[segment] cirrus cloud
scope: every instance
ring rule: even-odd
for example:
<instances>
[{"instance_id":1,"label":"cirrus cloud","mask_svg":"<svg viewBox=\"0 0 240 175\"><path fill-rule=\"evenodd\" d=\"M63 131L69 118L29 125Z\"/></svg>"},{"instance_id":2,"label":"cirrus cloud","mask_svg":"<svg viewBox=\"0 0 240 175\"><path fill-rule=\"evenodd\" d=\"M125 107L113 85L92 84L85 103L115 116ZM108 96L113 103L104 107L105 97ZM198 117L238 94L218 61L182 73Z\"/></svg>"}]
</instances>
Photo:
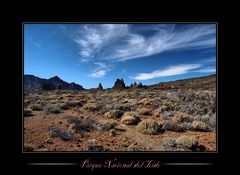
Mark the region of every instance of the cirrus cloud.
<instances>
[{"instance_id":1,"label":"cirrus cloud","mask_svg":"<svg viewBox=\"0 0 240 175\"><path fill-rule=\"evenodd\" d=\"M165 51L171 50L184 49L198 49L211 48L216 47L216 28L215 24L197 24L193 25L189 24L178 27L174 24L157 24L143 27L137 24L88 24L82 26L76 34L74 38L75 43L79 46L79 54L82 61L89 61L93 59L97 58L103 61L104 60L123 61L145 57L161 53ZM145 35L144 32L152 32L152 35Z\"/></svg>"},{"instance_id":2,"label":"cirrus cloud","mask_svg":"<svg viewBox=\"0 0 240 175\"><path fill-rule=\"evenodd\" d=\"M100 78L105 76L107 72L111 71L110 70L110 66L106 65L105 63L99 62L95 62L94 64L98 66L93 70L93 72L89 74L89 77L96 78Z\"/></svg>"},{"instance_id":3,"label":"cirrus cloud","mask_svg":"<svg viewBox=\"0 0 240 175\"><path fill-rule=\"evenodd\" d=\"M106 75L106 71L104 70L98 70L100 71L92 72L89 76L94 78L98 78L102 77Z\"/></svg>"},{"instance_id":4,"label":"cirrus cloud","mask_svg":"<svg viewBox=\"0 0 240 175\"><path fill-rule=\"evenodd\" d=\"M116 41L128 33L128 25L122 24L117 24L119 25L113 24L89 24L87 25L82 25L82 26L76 34L76 35L73 39L80 49L79 54L81 56L81 60L85 61L89 61L90 59L94 57L100 52L107 46Z\"/></svg>"},{"instance_id":5,"label":"cirrus cloud","mask_svg":"<svg viewBox=\"0 0 240 175\"><path fill-rule=\"evenodd\" d=\"M192 72L203 73L215 73L216 71L216 67L208 67L204 68L192 71Z\"/></svg>"},{"instance_id":6,"label":"cirrus cloud","mask_svg":"<svg viewBox=\"0 0 240 175\"><path fill-rule=\"evenodd\" d=\"M164 77L173 76L178 75L185 74L192 70L200 67L202 65L198 64L179 64L181 65L170 66L165 69L161 70L156 70L150 73L140 73L135 76L129 78L131 78L135 80L147 80L155 78Z\"/></svg>"}]
</instances>

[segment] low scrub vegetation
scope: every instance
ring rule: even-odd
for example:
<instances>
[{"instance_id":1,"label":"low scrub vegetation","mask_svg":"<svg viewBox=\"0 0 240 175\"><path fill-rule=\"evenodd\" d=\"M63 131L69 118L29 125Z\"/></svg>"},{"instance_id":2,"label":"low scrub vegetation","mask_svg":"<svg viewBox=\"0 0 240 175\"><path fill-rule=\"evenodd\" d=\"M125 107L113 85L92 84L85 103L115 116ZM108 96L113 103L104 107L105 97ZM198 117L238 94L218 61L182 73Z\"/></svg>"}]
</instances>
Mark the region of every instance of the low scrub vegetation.
<instances>
[{"instance_id":1,"label":"low scrub vegetation","mask_svg":"<svg viewBox=\"0 0 240 175\"><path fill-rule=\"evenodd\" d=\"M138 132L139 132L143 134L150 134L148 135L158 134L161 130L161 129L158 123L155 121L151 119L146 119L148 120L144 120L139 123L136 128Z\"/></svg>"},{"instance_id":2,"label":"low scrub vegetation","mask_svg":"<svg viewBox=\"0 0 240 175\"><path fill-rule=\"evenodd\" d=\"M28 117L33 116L32 110L28 109L24 109L24 117Z\"/></svg>"},{"instance_id":3,"label":"low scrub vegetation","mask_svg":"<svg viewBox=\"0 0 240 175\"><path fill-rule=\"evenodd\" d=\"M34 149L32 145L30 144L24 144L24 146L23 151L26 152L32 152Z\"/></svg>"},{"instance_id":4,"label":"low scrub vegetation","mask_svg":"<svg viewBox=\"0 0 240 175\"><path fill-rule=\"evenodd\" d=\"M209 129L209 128L206 123L205 123L201 121L193 121L192 125L191 123L191 128L192 130L201 131L208 131Z\"/></svg>"},{"instance_id":5,"label":"low scrub vegetation","mask_svg":"<svg viewBox=\"0 0 240 175\"><path fill-rule=\"evenodd\" d=\"M114 109L115 110L112 110L104 114L105 117L108 118L121 118L123 116L124 112L123 111Z\"/></svg>"},{"instance_id":6,"label":"low scrub vegetation","mask_svg":"<svg viewBox=\"0 0 240 175\"><path fill-rule=\"evenodd\" d=\"M163 128L168 131L182 132L186 130L185 129L184 126L177 123L166 123Z\"/></svg>"},{"instance_id":7,"label":"low scrub vegetation","mask_svg":"<svg viewBox=\"0 0 240 175\"><path fill-rule=\"evenodd\" d=\"M65 141L69 141L74 140L74 132L70 130L65 130L57 128L50 128L50 131L49 132L51 137L54 138L59 138Z\"/></svg>"},{"instance_id":8,"label":"low scrub vegetation","mask_svg":"<svg viewBox=\"0 0 240 175\"><path fill-rule=\"evenodd\" d=\"M37 151L46 149L51 151L68 149L72 151L91 151L96 152L109 150L122 151L199 151L214 150L216 130L216 89L212 88L205 90L200 88L192 89L185 88L181 89L174 88L170 89L155 89L151 87L138 88L134 85L130 87L118 89L95 89L78 91L64 90L59 90L32 92L25 92L24 97L24 107L23 116L26 117L24 121L24 133L27 136L24 142L33 144L34 148L28 148L24 146L24 150ZM31 141L35 139L39 139L39 144ZM48 137L51 141L45 141ZM58 143L62 143L61 147Z\"/></svg>"},{"instance_id":9,"label":"low scrub vegetation","mask_svg":"<svg viewBox=\"0 0 240 175\"><path fill-rule=\"evenodd\" d=\"M104 149L102 145L95 139L90 139L92 140L88 140L85 145L85 151L99 152L104 151Z\"/></svg>"},{"instance_id":10,"label":"low scrub vegetation","mask_svg":"<svg viewBox=\"0 0 240 175\"><path fill-rule=\"evenodd\" d=\"M97 128L98 123L93 117L89 116L86 117L82 119L78 119L80 120L75 121L73 128L76 132L80 133L89 132L93 130L96 130Z\"/></svg>"},{"instance_id":11,"label":"low scrub vegetation","mask_svg":"<svg viewBox=\"0 0 240 175\"><path fill-rule=\"evenodd\" d=\"M58 104L54 104L56 105L50 105L45 107L44 109L44 113L47 114L58 114L62 112L61 106Z\"/></svg>"},{"instance_id":12,"label":"low scrub vegetation","mask_svg":"<svg viewBox=\"0 0 240 175\"><path fill-rule=\"evenodd\" d=\"M32 104L30 108L34 111L42 111L43 109L42 105L38 104L33 104L33 106Z\"/></svg>"},{"instance_id":13,"label":"low scrub vegetation","mask_svg":"<svg viewBox=\"0 0 240 175\"><path fill-rule=\"evenodd\" d=\"M137 123L141 120L140 119L137 113L135 112L126 112L123 116L121 120L121 123L128 125L134 125L139 124Z\"/></svg>"}]
</instances>

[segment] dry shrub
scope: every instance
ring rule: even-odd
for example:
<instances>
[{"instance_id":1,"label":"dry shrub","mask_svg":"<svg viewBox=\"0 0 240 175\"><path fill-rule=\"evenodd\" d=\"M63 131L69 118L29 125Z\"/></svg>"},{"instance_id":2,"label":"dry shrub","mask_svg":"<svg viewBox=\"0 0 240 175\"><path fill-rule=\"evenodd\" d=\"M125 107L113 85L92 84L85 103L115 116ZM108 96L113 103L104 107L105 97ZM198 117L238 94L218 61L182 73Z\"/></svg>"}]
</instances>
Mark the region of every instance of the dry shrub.
<instances>
[{"instance_id":1,"label":"dry shrub","mask_svg":"<svg viewBox=\"0 0 240 175\"><path fill-rule=\"evenodd\" d=\"M113 110L108 112L104 114L104 117L111 118L121 118L124 113L124 112L120 110L114 110L116 109Z\"/></svg>"},{"instance_id":2,"label":"dry shrub","mask_svg":"<svg viewBox=\"0 0 240 175\"><path fill-rule=\"evenodd\" d=\"M160 130L165 131L164 127L167 123L167 121L163 120L159 120L158 122L157 120Z\"/></svg>"},{"instance_id":3,"label":"dry shrub","mask_svg":"<svg viewBox=\"0 0 240 175\"><path fill-rule=\"evenodd\" d=\"M69 141L74 139L74 132L69 130L65 130L57 128L50 128L50 136L54 138L56 137L61 139L65 141Z\"/></svg>"},{"instance_id":4,"label":"dry shrub","mask_svg":"<svg viewBox=\"0 0 240 175\"><path fill-rule=\"evenodd\" d=\"M26 152L32 152L34 149L32 145L30 144L24 144L24 146L23 151Z\"/></svg>"},{"instance_id":5,"label":"dry shrub","mask_svg":"<svg viewBox=\"0 0 240 175\"><path fill-rule=\"evenodd\" d=\"M173 122L178 123L189 123L193 121L194 120L192 116L190 115L189 115L182 113L178 113L180 114L176 114L173 118L173 120L172 118Z\"/></svg>"},{"instance_id":6,"label":"dry shrub","mask_svg":"<svg viewBox=\"0 0 240 175\"><path fill-rule=\"evenodd\" d=\"M101 114L104 114L113 110L113 105L108 104L103 106L102 107L98 112Z\"/></svg>"},{"instance_id":7,"label":"dry shrub","mask_svg":"<svg viewBox=\"0 0 240 175\"><path fill-rule=\"evenodd\" d=\"M137 113L135 112L126 112L123 116L121 120L121 123L128 125L133 125L137 124L140 120Z\"/></svg>"},{"instance_id":8,"label":"dry shrub","mask_svg":"<svg viewBox=\"0 0 240 175\"><path fill-rule=\"evenodd\" d=\"M139 123L136 128L138 132L142 133L143 134L150 134L148 135L158 134L160 132L160 128L158 123L152 119L146 119L148 120L144 120Z\"/></svg>"},{"instance_id":9,"label":"dry shrub","mask_svg":"<svg viewBox=\"0 0 240 175\"><path fill-rule=\"evenodd\" d=\"M175 123L171 123L169 122L165 124L163 128L166 130L170 131L181 132L185 131L185 129L182 125Z\"/></svg>"},{"instance_id":10,"label":"dry shrub","mask_svg":"<svg viewBox=\"0 0 240 175\"><path fill-rule=\"evenodd\" d=\"M141 108L139 112L141 113L139 114L146 115L151 115L152 113L152 111L150 109L146 108Z\"/></svg>"},{"instance_id":11,"label":"dry shrub","mask_svg":"<svg viewBox=\"0 0 240 175\"><path fill-rule=\"evenodd\" d=\"M175 138L167 137L168 138L163 138L162 141L163 146L169 148L177 146L176 145L176 139Z\"/></svg>"},{"instance_id":12,"label":"dry shrub","mask_svg":"<svg viewBox=\"0 0 240 175\"><path fill-rule=\"evenodd\" d=\"M115 104L114 107L115 109L125 111L129 111L131 107L131 105L129 104Z\"/></svg>"},{"instance_id":13,"label":"dry shrub","mask_svg":"<svg viewBox=\"0 0 240 175\"><path fill-rule=\"evenodd\" d=\"M69 108L74 107L82 107L84 103L83 101L73 100L69 101L68 100L67 104Z\"/></svg>"},{"instance_id":14,"label":"dry shrub","mask_svg":"<svg viewBox=\"0 0 240 175\"><path fill-rule=\"evenodd\" d=\"M199 145L198 142L198 141L195 137L183 135L176 139L176 143L178 146L185 147L189 149L193 149Z\"/></svg>"},{"instance_id":15,"label":"dry shrub","mask_svg":"<svg viewBox=\"0 0 240 175\"><path fill-rule=\"evenodd\" d=\"M74 116L67 116L67 122L70 124L76 124L80 122L80 119L78 117Z\"/></svg>"},{"instance_id":16,"label":"dry shrub","mask_svg":"<svg viewBox=\"0 0 240 175\"><path fill-rule=\"evenodd\" d=\"M152 104L154 109L156 109L160 107L161 105L162 107L162 99L159 97L152 99Z\"/></svg>"},{"instance_id":17,"label":"dry shrub","mask_svg":"<svg viewBox=\"0 0 240 175\"><path fill-rule=\"evenodd\" d=\"M140 146L139 146L135 144L130 144L127 149L127 151L134 151L132 152L137 151L143 151Z\"/></svg>"},{"instance_id":18,"label":"dry shrub","mask_svg":"<svg viewBox=\"0 0 240 175\"><path fill-rule=\"evenodd\" d=\"M44 113L47 114L58 114L62 112L62 111L61 107L57 104L55 105L50 105L45 107L44 109Z\"/></svg>"},{"instance_id":19,"label":"dry shrub","mask_svg":"<svg viewBox=\"0 0 240 175\"><path fill-rule=\"evenodd\" d=\"M162 113L161 110L162 109L155 109L153 113L154 116L160 117Z\"/></svg>"},{"instance_id":20,"label":"dry shrub","mask_svg":"<svg viewBox=\"0 0 240 175\"><path fill-rule=\"evenodd\" d=\"M197 131L209 131L209 128L206 123L205 123L201 121L193 121L193 123L191 125L191 129Z\"/></svg>"},{"instance_id":21,"label":"dry shrub","mask_svg":"<svg viewBox=\"0 0 240 175\"><path fill-rule=\"evenodd\" d=\"M195 117L194 115L194 120L198 121L207 122L209 121L209 117L205 115L200 116L202 115L196 115Z\"/></svg>"},{"instance_id":22,"label":"dry shrub","mask_svg":"<svg viewBox=\"0 0 240 175\"><path fill-rule=\"evenodd\" d=\"M77 121L73 127L73 129L77 132L81 133L85 132L89 132L93 130L96 130L97 128L98 123L97 122L93 117L89 116L88 116L83 119Z\"/></svg>"},{"instance_id":23,"label":"dry shrub","mask_svg":"<svg viewBox=\"0 0 240 175\"><path fill-rule=\"evenodd\" d=\"M83 109L91 111L97 111L99 109L97 105L94 103L88 103L84 105L83 108Z\"/></svg>"},{"instance_id":24,"label":"dry shrub","mask_svg":"<svg viewBox=\"0 0 240 175\"><path fill-rule=\"evenodd\" d=\"M43 109L42 105L38 104L34 104L29 107L34 111L39 111L43 110Z\"/></svg>"},{"instance_id":25,"label":"dry shrub","mask_svg":"<svg viewBox=\"0 0 240 175\"><path fill-rule=\"evenodd\" d=\"M122 100L123 103L136 104L137 104L137 100L136 99L132 99L126 98Z\"/></svg>"},{"instance_id":26,"label":"dry shrub","mask_svg":"<svg viewBox=\"0 0 240 175\"><path fill-rule=\"evenodd\" d=\"M148 105L150 104L150 102L149 98L145 98L141 99L141 100L137 102L137 104Z\"/></svg>"},{"instance_id":27,"label":"dry shrub","mask_svg":"<svg viewBox=\"0 0 240 175\"><path fill-rule=\"evenodd\" d=\"M103 146L95 139L90 139L92 140L88 140L85 145L85 151L94 151L95 152L104 151Z\"/></svg>"},{"instance_id":28,"label":"dry shrub","mask_svg":"<svg viewBox=\"0 0 240 175\"><path fill-rule=\"evenodd\" d=\"M69 108L68 104L63 102L64 103L60 103L59 106L61 110L68 110Z\"/></svg>"},{"instance_id":29,"label":"dry shrub","mask_svg":"<svg viewBox=\"0 0 240 175\"><path fill-rule=\"evenodd\" d=\"M192 123L190 123L184 122L186 123L181 123L180 125L183 129L184 131L189 130L191 130L192 126L191 127Z\"/></svg>"},{"instance_id":30,"label":"dry shrub","mask_svg":"<svg viewBox=\"0 0 240 175\"><path fill-rule=\"evenodd\" d=\"M33 116L33 114L31 110L29 109L24 109L24 117L28 117Z\"/></svg>"},{"instance_id":31,"label":"dry shrub","mask_svg":"<svg viewBox=\"0 0 240 175\"><path fill-rule=\"evenodd\" d=\"M98 124L98 127L99 131L110 131L110 130L115 128L118 124L118 122L114 120L108 120L110 121L106 121Z\"/></svg>"},{"instance_id":32,"label":"dry shrub","mask_svg":"<svg viewBox=\"0 0 240 175\"><path fill-rule=\"evenodd\" d=\"M167 120L171 118L175 115L175 112L171 111L167 112L169 111L166 111L161 114L163 115L160 115L161 119L166 119Z\"/></svg>"}]
</instances>

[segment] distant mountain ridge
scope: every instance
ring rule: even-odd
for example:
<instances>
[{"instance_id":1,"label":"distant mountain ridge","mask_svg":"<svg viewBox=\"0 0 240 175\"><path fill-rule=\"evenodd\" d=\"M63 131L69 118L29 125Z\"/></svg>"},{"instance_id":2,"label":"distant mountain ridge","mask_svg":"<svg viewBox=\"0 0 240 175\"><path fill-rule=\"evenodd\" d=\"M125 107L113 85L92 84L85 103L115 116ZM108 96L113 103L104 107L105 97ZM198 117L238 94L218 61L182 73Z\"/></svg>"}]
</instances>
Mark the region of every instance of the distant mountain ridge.
<instances>
[{"instance_id":1,"label":"distant mountain ridge","mask_svg":"<svg viewBox=\"0 0 240 175\"><path fill-rule=\"evenodd\" d=\"M216 87L216 74L212 74L214 75L211 75L199 77L185 79L177 80L169 82L163 82L156 84L148 86L149 88L154 89L159 89L163 90L168 89L177 89L190 88L194 89L199 88L207 89L208 88L212 88Z\"/></svg>"},{"instance_id":2,"label":"distant mountain ridge","mask_svg":"<svg viewBox=\"0 0 240 175\"><path fill-rule=\"evenodd\" d=\"M33 75L24 75L24 90L27 91L32 91L45 89L46 90L62 89L63 90L84 90L84 88L82 86L75 83L68 83L64 81L57 76L55 76L49 79L45 79L37 77Z\"/></svg>"},{"instance_id":3,"label":"distant mountain ridge","mask_svg":"<svg viewBox=\"0 0 240 175\"><path fill-rule=\"evenodd\" d=\"M107 89L115 89L119 90L124 89L139 88L156 89L165 90L170 89L174 89L193 88L191 89L200 88L204 88L204 89L217 87L216 86L216 76L214 73L213 75L191 78L178 80L167 82L161 82L157 84L149 85L142 85L141 83L137 85L136 83L129 86L125 86L124 81L123 79L117 79L113 87ZM40 78L33 75L24 75L24 91L47 90L85 90L82 86L75 83L68 83L64 81L57 76L47 79ZM96 90L103 89L98 87L99 88L93 88L87 90Z\"/></svg>"}]
</instances>

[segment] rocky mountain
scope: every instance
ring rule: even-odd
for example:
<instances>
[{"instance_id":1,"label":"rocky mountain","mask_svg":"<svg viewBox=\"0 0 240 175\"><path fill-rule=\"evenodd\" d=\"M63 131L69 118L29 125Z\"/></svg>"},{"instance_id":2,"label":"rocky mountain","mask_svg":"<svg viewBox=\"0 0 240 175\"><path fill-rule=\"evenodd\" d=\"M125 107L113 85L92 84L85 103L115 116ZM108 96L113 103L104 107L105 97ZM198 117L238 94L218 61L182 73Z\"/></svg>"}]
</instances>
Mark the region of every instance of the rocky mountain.
<instances>
[{"instance_id":1,"label":"rocky mountain","mask_svg":"<svg viewBox=\"0 0 240 175\"><path fill-rule=\"evenodd\" d=\"M24 89L25 91L40 90L52 90L56 89L69 90L84 90L84 88L82 86L75 83L68 83L62 80L57 76L55 76L49 79L45 79L37 77L33 75L24 75Z\"/></svg>"},{"instance_id":2,"label":"rocky mountain","mask_svg":"<svg viewBox=\"0 0 240 175\"><path fill-rule=\"evenodd\" d=\"M42 89L42 86L45 81L46 83L46 79L44 79L37 77L33 75L24 75L24 90L28 90L26 91L33 90L38 90Z\"/></svg>"}]
</instances>

